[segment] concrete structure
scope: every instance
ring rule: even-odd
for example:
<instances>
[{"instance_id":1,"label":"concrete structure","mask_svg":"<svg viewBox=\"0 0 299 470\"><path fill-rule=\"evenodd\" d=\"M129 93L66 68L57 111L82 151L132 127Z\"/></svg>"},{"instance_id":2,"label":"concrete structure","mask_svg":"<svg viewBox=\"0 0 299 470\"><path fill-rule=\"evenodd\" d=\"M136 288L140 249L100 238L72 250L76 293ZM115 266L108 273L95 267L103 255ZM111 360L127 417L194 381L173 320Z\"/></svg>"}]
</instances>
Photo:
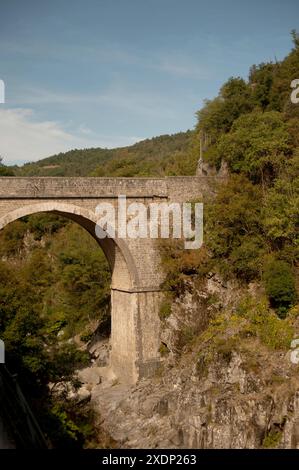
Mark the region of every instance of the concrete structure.
<instances>
[{"instance_id":1,"label":"concrete structure","mask_svg":"<svg viewBox=\"0 0 299 470\"><path fill-rule=\"evenodd\" d=\"M148 239L122 239L117 237L100 240L95 236L95 226L97 219L95 208L101 202L111 202L117 208L119 194L126 195L128 202L141 202L147 205L151 202L182 202L198 199L209 189L212 178L188 177L150 178L98 178L6 177L0 179L0 229L21 217L40 212L49 212L61 214L81 225L97 240L104 252L110 265L112 274L111 294L112 306L112 342L111 365L114 372L122 381L135 382L140 378L151 374L159 363L159 350L160 344L159 335L160 323L158 314L161 295L160 285L163 277L156 240Z\"/></svg>"}]
</instances>

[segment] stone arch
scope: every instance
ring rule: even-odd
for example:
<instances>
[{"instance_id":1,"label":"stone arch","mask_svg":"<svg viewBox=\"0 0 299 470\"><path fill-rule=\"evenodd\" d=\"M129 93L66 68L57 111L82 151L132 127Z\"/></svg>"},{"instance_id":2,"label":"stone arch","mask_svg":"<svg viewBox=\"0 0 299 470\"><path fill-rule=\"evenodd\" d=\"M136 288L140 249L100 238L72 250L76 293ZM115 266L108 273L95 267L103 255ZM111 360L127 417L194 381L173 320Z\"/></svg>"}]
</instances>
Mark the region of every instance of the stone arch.
<instances>
[{"instance_id":1,"label":"stone arch","mask_svg":"<svg viewBox=\"0 0 299 470\"><path fill-rule=\"evenodd\" d=\"M10 223L23 217L43 212L50 212L62 215L72 220L77 223L90 233L90 234L97 242L103 250L110 266L112 277L112 287L118 289L136 289L140 285L138 273L132 254L125 241L117 237L113 238L106 238L101 240L96 237L95 230L97 219L96 213L90 210L73 204L52 201L50 202L40 202L20 207L12 211L0 218L0 230Z\"/></svg>"},{"instance_id":2,"label":"stone arch","mask_svg":"<svg viewBox=\"0 0 299 470\"><path fill-rule=\"evenodd\" d=\"M140 312L138 299L139 279L133 256L125 240L116 237L99 240L95 235L96 214L91 210L72 204L53 201L39 202L21 206L10 211L0 218L0 230L10 223L20 218L38 213L43 213L47 212L59 214L72 220L80 225L91 234L103 250L109 263L112 275L111 292L111 341L112 345L111 358L111 367L114 373L122 380L126 382L135 382L139 379L138 366L141 357L137 347L140 341L138 330Z\"/></svg>"}]
</instances>

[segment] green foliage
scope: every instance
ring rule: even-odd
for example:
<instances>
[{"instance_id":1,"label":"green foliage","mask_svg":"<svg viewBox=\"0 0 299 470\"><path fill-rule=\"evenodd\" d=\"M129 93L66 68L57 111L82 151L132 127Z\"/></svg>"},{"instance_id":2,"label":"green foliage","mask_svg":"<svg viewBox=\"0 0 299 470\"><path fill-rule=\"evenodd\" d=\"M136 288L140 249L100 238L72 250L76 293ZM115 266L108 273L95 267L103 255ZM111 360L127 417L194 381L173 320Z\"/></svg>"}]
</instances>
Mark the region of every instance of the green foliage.
<instances>
[{"instance_id":1,"label":"green foliage","mask_svg":"<svg viewBox=\"0 0 299 470\"><path fill-rule=\"evenodd\" d=\"M160 353L162 357L167 355L169 354L169 350L166 345L165 343L161 343L159 350L159 354Z\"/></svg>"},{"instance_id":2,"label":"green foliage","mask_svg":"<svg viewBox=\"0 0 299 470\"><path fill-rule=\"evenodd\" d=\"M171 312L171 302L168 298L168 300L163 301L160 307L159 314L160 319L163 320L164 320L170 316Z\"/></svg>"},{"instance_id":3,"label":"green foliage","mask_svg":"<svg viewBox=\"0 0 299 470\"><path fill-rule=\"evenodd\" d=\"M165 135L142 141L128 147L112 149L104 149L98 148L92 149L74 150L64 153L59 154L37 162L27 164L15 170L18 176L100 176L104 177L157 176L184 174L191 175L195 173L197 161L196 156L191 156L188 151L189 142L193 133L189 131L179 133L172 135Z\"/></svg>"},{"instance_id":4,"label":"green foliage","mask_svg":"<svg viewBox=\"0 0 299 470\"><path fill-rule=\"evenodd\" d=\"M41 240L42 237L48 236L58 232L62 228L66 226L69 222L68 219L59 216L51 215L49 218L49 214L43 213L34 214L29 217L25 217L22 219L25 223L29 232L33 234L35 240Z\"/></svg>"},{"instance_id":5,"label":"green foliage","mask_svg":"<svg viewBox=\"0 0 299 470\"><path fill-rule=\"evenodd\" d=\"M246 295L239 303L236 310L232 311L228 309L218 315L210 322L208 327L200 337L201 348L206 362L213 359L216 353L226 361L229 362L232 356L233 351L243 350L246 345L246 341L250 341L253 338L259 340L261 344L271 350L280 350L287 351L290 347L291 341L294 335L293 318L280 319L269 307L266 299L257 299ZM249 359L255 365L254 358ZM246 349L246 355L248 354Z\"/></svg>"},{"instance_id":6,"label":"green foliage","mask_svg":"<svg viewBox=\"0 0 299 470\"><path fill-rule=\"evenodd\" d=\"M280 317L284 318L290 308L295 302L297 297L296 293L295 280L293 272L289 264L284 261L278 260L273 260L265 266L263 278L267 295L268 295L271 305L278 313Z\"/></svg>"},{"instance_id":7,"label":"green foliage","mask_svg":"<svg viewBox=\"0 0 299 470\"><path fill-rule=\"evenodd\" d=\"M280 170L283 166L286 159L291 153L292 149L290 136L285 123L281 114L273 111L271 112L253 112L239 117L233 124L230 132L222 136L219 140L217 145L218 157L227 161L231 170L237 173L243 173L254 182L269 183L278 175Z\"/></svg>"},{"instance_id":8,"label":"green foliage","mask_svg":"<svg viewBox=\"0 0 299 470\"><path fill-rule=\"evenodd\" d=\"M73 342L68 340L93 324L100 325L102 333L108 332L110 325L110 294L109 289L110 273L106 260L97 243L84 230L60 217L49 214L42 214L31 217L27 217L8 225L0 234L1 255L3 259L0 263L0 337L5 341L7 356L7 364L10 370L18 373L19 381L39 419L40 424L54 446L80 447L92 434L88 421L89 411L85 409L83 414L81 407L72 402L60 401L53 392L57 385L65 381L76 387L78 382L74 371L90 363L88 355L77 348Z\"/></svg>"},{"instance_id":9,"label":"green foliage","mask_svg":"<svg viewBox=\"0 0 299 470\"><path fill-rule=\"evenodd\" d=\"M290 160L289 160L285 170L277 179L274 184L265 195L264 206L262 210L262 216L264 231L273 249L283 251L282 256L286 258L290 263L295 263L299 256L299 230L298 232L299 221L299 153Z\"/></svg>"},{"instance_id":10,"label":"green foliage","mask_svg":"<svg viewBox=\"0 0 299 470\"><path fill-rule=\"evenodd\" d=\"M136 144L128 148L119 149L105 164L95 170L92 174L93 176L136 177L187 175L191 175L195 173L197 162L196 156L192 156L188 151L189 143L192 134L189 130L188 132L176 134L172 136L162 136L144 141Z\"/></svg>"},{"instance_id":11,"label":"green foliage","mask_svg":"<svg viewBox=\"0 0 299 470\"><path fill-rule=\"evenodd\" d=\"M258 301L250 297L246 297L238 304L237 314L239 317L245 319L244 332L250 335L257 336L264 345L271 349L278 350L288 350L294 334L293 319L291 318L280 319L269 307L266 299Z\"/></svg>"},{"instance_id":12,"label":"green foliage","mask_svg":"<svg viewBox=\"0 0 299 470\"><path fill-rule=\"evenodd\" d=\"M234 247L229 255L228 262L225 267L227 274L229 269L232 269L234 276L238 279L249 281L259 277L264 255L265 247L262 238L258 236L252 235L252 237L244 236L239 245Z\"/></svg>"},{"instance_id":13,"label":"green foliage","mask_svg":"<svg viewBox=\"0 0 299 470\"><path fill-rule=\"evenodd\" d=\"M187 325L180 329L180 338L179 342L180 346L181 349L192 342L196 337L197 332L195 331L194 327Z\"/></svg>"},{"instance_id":14,"label":"green foliage","mask_svg":"<svg viewBox=\"0 0 299 470\"><path fill-rule=\"evenodd\" d=\"M159 240L159 248L161 253L162 263L162 268L165 273L165 279L163 283L163 288L171 292L174 296L178 296L186 287L186 283L191 277L201 279L208 273L211 267L211 261L205 248L205 247L194 250L188 250L184 249L183 240L168 239L170 240L163 239L165 240Z\"/></svg>"},{"instance_id":15,"label":"green foliage","mask_svg":"<svg viewBox=\"0 0 299 470\"><path fill-rule=\"evenodd\" d=\"M57 344L57 339L55 344L51 344L51 350L49 353L48 366L47 370L49 382L56 384L62 382L72 381L75 370L81 367L88 366L89 358L87 353L78 349L74 344L70 343L63 343Z\"/></svg>"},{"instance_id":16,"label":"green foliage","mask_svg":"<svg viewBox=\"0 0 299 470\"><path fill-rule=\"evenodd\" d=\"M49 410L47 418L49 428L55 429L55 434L51 437L51 441L54 448L73 449L81 449L87 439L89 441L96 437L94 421L95 419L93 411L88 406L84 405L79 407L75 405L69 400L57 401Z\"/></svg>"},{"instance_id":17,"label":"green foliage","mask_svg":"<svg viewBox=\"0 0 299 470\"><path fill-rule=\"evenodd\" d=\"M6 166L2 163L3 159L0 155L0 177L9 176L14 176L14 172L12 168Z\"/></svg>"},{"instance_id":18,"label":"green foliage","mask_svg":"<svg viewBox=\"0 0 299 470\"><path fill-rule=\"evenodd\" d=\"M299 118L299 107L290 101L290 84L293 79L298 78L299 60L298 33L292 32L294 48L282 61L274 63L270 62L251 66L248 83L239 78L231 78L224 84L216 98L206 102L204 107L197 113L198 121L194 136L194 148L199 156L199 146L200 136L204 136L204 158L219 169L222 157L226 160L230 159L232 171L243 171L254 180L264 178L268 179L281 163L281 158L289 155L289 144L284 131L283 125L273 111L279 112L283 121L284 119ZM247 126L251 136L246 136ZM242 132L242 127L246 128L245 133ZM271 134L274 139L271 146ZM257 123L253 122L257 116ZM266 113L265 119L261 116ZM227 132L231 135L226 137ZM262 175L262 171L267 173Z\"/></svg>"},{"instance_id":19,"label":"green foliage","mask_svg":"<svg viewBox=\"0 0 299 470\"><path fill-rule=\"evenodd\" d=\"M217 140L219 133L224 133L229 131L233 123L241 114L249 112L252 110L252 106L250 102L250 89L243 79L239 78L230 78L222 87L217 98L210 101L206 100L206 105L197 113L198 119L197 131L203 131L209 135L213 141Z\"/></svg>"},{"instance_id":20,"label":"green foliage","mask_svg":"<svg viewBox=\"0 0 299 470\"><path fill-rule=\"evenodd\" d=\"M0 166L0 177L10 176L14 176L14 174L13 170L8 167L1 165Z\"/></svg>"},{"instance_id":21,"label":"green foliage","mask_svg":"<svg viewBox=\"0 0 299 470\"><path fill-rule=\"evenodd\" d=\"M96 319L102 323L102 327L106 332L110 327L110 282L111 276L109 267L104 254L99 248L98 244L82 229L74 224L70 224L59 232L48 248L48 252L53 261L56 275L56 282L46 294L45 299L45 308L50 316L55 312L64 311L67 326L65 330L68 335L80 334L88 322ZM54 291L59 294L53 298Z\"/></svg>"},{"instance_id":22,"label":"green foliage","mask_svg":"<svg viewBox=\"0 0 299 470\"><path fill-rule=\"evenodd\" d=\"M102 320L103 324L108 322L109 314L110 292L109 288L110 272L105 256L90 235L78 226L65 221L62 217L42 214L38 216L28 217L8 225L1 233L0 255L11 257L19 256L19 275L34 288L40 299L43 312L56 321L63 317L63 321L67 323L66 330L69 336L79 332L88 321L96 318ZM25 240L27 235L30 234L29 240Z\"/></svg>"},{"instance_id":23,"label":"green foliage","mask_svg":"<svg viewBox=\"0 0 299 470\"><path fill-rule=\"evenodd\" d=\"M282 431L279 429L271 429L264 438L262 443L262 447L265 448L277 448L281 440L282 436Z\"/></svg>"},{"instance_id":24,"label":"green foliage","mask_svg":"<svg viewBox=\"0 0 299 470\"><path fill-rule=\"evenodd\" d=\"M255 65L250 68L249 81L251 86L252 94L252 100L254 105L262 109L263 111L267 109L270 103L271 99L270 94L271 88L273 84L275 71L278 67L271 62L269 63L262 63L257 66Z\"/></svg>"},{"instance_id":25,"label":"green foliage","mask_svg":"<svg viewBox=\"0 0 299 470\"><path fill-rule=\"evenodd\" d=\"M205 234L205 242L215 264L225 277L235 276L244 281L249 281L259 276L263 256L266 249L265 242L262 237L261 216L261 199L262 195L260 189L249 181L246 177L239 175L233 175L230 179L220 187L214 201L206 205L205 214L206 219Z\"/></svg>"},{"instance_id":26,"label":"green foliage","mask_svg":"<svg viewBox=\"0 0 299 470\"><path fill-rule=\"evenodd\" d=\"M24 246L24 238L27 229L25 224L24 224L19 219L12 224L7 225L1 232L0 255L1 257L17 255Z\"/></svg>"},{"instance_id":27,"label":"green foliage","mask_svg":"<svg viewBox=\"0 0 299 470\"><path fill-rule=\"evenodd\" d=\"M53 416L56 417L59 424L60 430L58 427L58 432L63 435L67 435L71 442L78 439L79 428L75 425L73 421L69 419L66 413L61 406L55 404L52 410ZM61 441L61 437L60 435L60 439Z\"/></svg>"}]
</instances>

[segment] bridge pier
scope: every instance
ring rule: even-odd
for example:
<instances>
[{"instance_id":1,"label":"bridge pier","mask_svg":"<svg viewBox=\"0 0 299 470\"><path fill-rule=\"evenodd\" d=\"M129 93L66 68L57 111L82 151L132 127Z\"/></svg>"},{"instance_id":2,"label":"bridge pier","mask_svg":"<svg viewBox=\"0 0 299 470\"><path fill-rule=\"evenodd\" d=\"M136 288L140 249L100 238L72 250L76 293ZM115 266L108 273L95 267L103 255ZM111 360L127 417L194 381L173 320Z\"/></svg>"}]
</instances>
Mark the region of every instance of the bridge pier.
<instances>
[{"instance_id":1,"label":"bridge pier","mask_svg":"<svg viewBox=\"0 0 299 470\"><path fill-rule=\"evenodd\" d=\"M140 379L152 375L159 366L159 350L160 322L158 313L161 295L160 291L151 292L145 291L128 291L112 289L111 294L111 303L112 307L111 312L112 331L111 338L112 349L111 354L111 367L116 376L121 380L128 383L135 383Z\"/></svg>"}]
</instances>

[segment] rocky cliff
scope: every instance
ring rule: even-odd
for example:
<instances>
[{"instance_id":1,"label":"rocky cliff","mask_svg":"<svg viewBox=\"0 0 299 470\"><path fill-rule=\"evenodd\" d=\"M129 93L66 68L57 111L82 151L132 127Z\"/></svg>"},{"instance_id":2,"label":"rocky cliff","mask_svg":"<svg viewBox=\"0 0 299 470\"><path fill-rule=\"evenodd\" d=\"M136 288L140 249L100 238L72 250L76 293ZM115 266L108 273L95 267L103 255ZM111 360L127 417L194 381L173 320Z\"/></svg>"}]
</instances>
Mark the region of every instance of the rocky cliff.
<instances>
[{"instance_id":1,"label":"rocky cliff","mask_svg":"<svg viewBox=\"0 0 299 470\"><path fill-rule=\"evenodd\" d=\"M108 376L100 384L93 381L92 374L85 375L85 385L91 392L91 403L100 414L98 421L100 430L109 434L117 447L134 448L299 448L299 368L290 359L289 337L295 337L298 330L296 313L293 313L292 330L289 323L278 322L270 316L269 324L261 326L258 316L250 319L244 315L244 298L250 296L257 306L261 295L257 286L252 284L245 290L233 283L224 283L215 274L202 284L186 286L185 293L173 304L170 315L163 321L161 352L163 359L161 368L153 379L140 381L135 387L129 387Z\"/></svg>"}]
</instances>

